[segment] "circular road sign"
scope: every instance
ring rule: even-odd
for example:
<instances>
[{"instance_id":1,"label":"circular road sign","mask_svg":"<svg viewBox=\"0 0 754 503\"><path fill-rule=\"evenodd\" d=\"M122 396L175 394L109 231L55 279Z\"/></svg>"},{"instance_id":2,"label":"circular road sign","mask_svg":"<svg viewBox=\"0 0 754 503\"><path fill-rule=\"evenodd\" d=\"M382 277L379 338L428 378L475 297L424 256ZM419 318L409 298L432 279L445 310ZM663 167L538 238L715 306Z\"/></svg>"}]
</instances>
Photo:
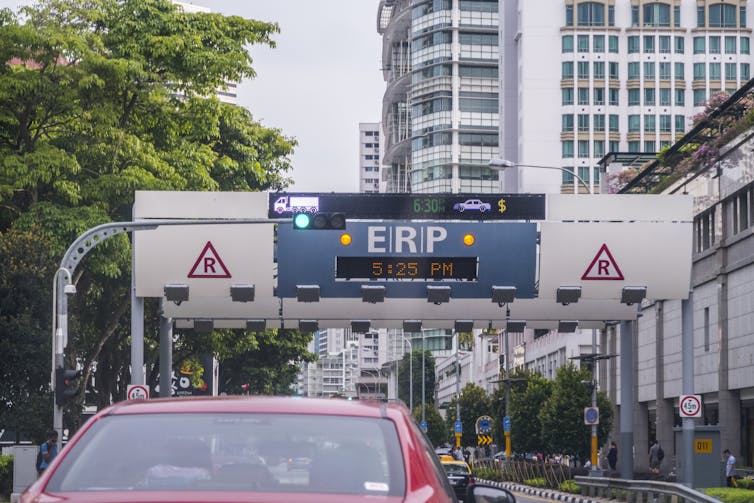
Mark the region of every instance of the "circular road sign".
<instances>
[{"instance_id":1,"label":"circular road sign","mask_svg":"<svg viewBox=\"0 0 754 503\"><path fill-rule=\"evenodd\" d=\"M590 425L594 425L599 424L599 409L596 407L586 407L584 410L584 420L585 424Z\"/></svg>"},{"instance_id":2,"label":"circular road sign","mask_svg":"<svg viewBox=\"0 0 754 503\"><path fill-rule=\"evenodd\" d=\"M144 385L128 385L127 390L127 399L132 400L147 400L149 397L149 389Z\"/></svg>"},{"instance_id":3,"label":"circular road sign","mask_svg":"<svg viewBox=\"0 0 754 503\"><path fill-rule=\"evenodd\" d=\"M679 398L679 413L681 417L688 417L690 418L701 417L702 408L701 405L701 395L681 395Z\"/></svg>"}]
</instances>

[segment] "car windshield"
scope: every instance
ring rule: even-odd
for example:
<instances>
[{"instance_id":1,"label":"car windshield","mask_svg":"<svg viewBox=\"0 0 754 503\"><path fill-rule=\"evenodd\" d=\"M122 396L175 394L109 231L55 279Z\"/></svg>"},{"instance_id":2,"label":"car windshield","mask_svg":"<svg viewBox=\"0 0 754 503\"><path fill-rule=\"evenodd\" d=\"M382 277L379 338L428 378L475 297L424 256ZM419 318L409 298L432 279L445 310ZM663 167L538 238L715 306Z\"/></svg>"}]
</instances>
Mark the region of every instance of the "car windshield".
<instances>
[{"instance_id":1,"label":"car windshield","mask_svg":"<svg viewBox=\"0 0 754 503\"><path fill-rule=\"evenodd\" d=\"M458 464L443 464L446 474L451 475L466 475L469 473L467 468L465 466Z\"/></svg>"},{"instance_id":2,"label":"car windshield","mask_svg":"<svg viewBox=\"0 0 754 503\"><path fill-rule=\"evenodd\" d=\"M45 488L48 493L80 491L156 491L165 490L294 492L359 494L401 496L405 493L404 467L397 432L390 420L347 416L276 414L157 414L115 415L102 417L67 453Z\"/></svg>"}]
</instances>

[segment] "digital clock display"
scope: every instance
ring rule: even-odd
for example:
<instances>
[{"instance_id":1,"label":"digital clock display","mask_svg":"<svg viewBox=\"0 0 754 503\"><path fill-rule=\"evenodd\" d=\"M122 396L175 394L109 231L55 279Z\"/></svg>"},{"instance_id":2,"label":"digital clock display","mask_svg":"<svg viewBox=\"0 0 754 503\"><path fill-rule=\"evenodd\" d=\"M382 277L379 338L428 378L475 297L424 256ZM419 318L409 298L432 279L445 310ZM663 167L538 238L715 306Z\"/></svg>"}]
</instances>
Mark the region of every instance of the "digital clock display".
<instances>
[{"instance_id":1,"label":"digital clock display","mask_svg":"<svg viewBox=\"0 0 754 503\"><path fill-rule=\"evenodd\" d=\"M477 281L478 257L406 257L384 256L382 257L336 257L336 280L387 280L391 281L410 280L443 281Z\"/></svg>"}]
</instances>

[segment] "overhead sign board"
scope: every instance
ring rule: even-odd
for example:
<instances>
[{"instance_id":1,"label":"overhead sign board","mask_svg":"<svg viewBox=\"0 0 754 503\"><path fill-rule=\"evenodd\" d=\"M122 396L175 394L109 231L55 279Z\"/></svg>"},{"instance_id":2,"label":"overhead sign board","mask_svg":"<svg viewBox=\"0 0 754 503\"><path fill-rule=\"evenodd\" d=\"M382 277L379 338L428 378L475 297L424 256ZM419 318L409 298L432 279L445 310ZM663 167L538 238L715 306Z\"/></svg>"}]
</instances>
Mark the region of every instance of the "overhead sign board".
<instances>
[{"instance_id":1,"label":"overhead sign board","mask_svg":"<svg viewBox=\"0 0 754 503\"><path fill-rule=\"evenodd\" d=\"M292 193L280 192L269 194L268 218L289 217L298 212L343 212L347 219L437 220L541 220L545 218L545 194L413 194L407 193L391 194L337 193Z\"/></svg>"},{"instance_id":2,"label":"overhead sign board","mask_svg":"<svg viewBox=\"0 0 754 503\"><path fill-rule=\"evenodd\" d=\"M687 298L690 287L692 244L692 223L683 222L541 222L541 228L539 298L555 298L557 289L563 286L581 286L581 299L620 299L623 287L646 287L646 299L680 299Z\"/></svg>"},{"instance_id":3,"label":"overhead sign board","mask_svg":"<svg viewBox=\"0 0 754 503\"><path fill-rule=\"evenodd\" d=\"M278 295L284 298L295 298L297 285L320 285L320 298L361 298L361 285L384 285L386 298L427 298L428 285L450 285L452 298L490 298L492 285L516 286L516 298L531 298L535 296L536 224L515 222L488 224L475 222L461 223L442 223L348 222L345 230L310 231L294 230L292 226L282 225L278 227L277 255L279 268ZM346 245L342 244L341 237L345 231L351 238Z\"/></svg>"}]
</instances>

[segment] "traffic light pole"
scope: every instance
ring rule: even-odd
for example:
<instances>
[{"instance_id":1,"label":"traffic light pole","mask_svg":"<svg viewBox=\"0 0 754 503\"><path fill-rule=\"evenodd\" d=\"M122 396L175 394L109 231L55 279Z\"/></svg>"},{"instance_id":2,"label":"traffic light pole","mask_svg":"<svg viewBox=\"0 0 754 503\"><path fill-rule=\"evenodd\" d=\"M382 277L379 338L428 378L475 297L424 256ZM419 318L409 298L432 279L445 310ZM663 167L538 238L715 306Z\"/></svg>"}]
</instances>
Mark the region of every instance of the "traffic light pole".
<instances>
[{"instance_id":1,"label":"traffic light pole","mask_svg":"<svg viewBox=\"0 0 754 503\"><path fill-rule=\"evenodd\" d=\"M64 367L64 353L68 339L68 296L76 293L73 275L78 265L87 253L97 245L118 234L143 230L154 230L162 226L193 225L253 224L290 223L291 219L250 218L252 219L158 219L133 222L116 222L99 225L84 232L70 245L63 257L60 265L53 278L52 300L54 316L52 322L52 354L50 382L53 393L53 429L58 432L59 449L63 436L63 409L55 396L56 384L56 369ZM132 384L144 384L143 365L143 300L135 296L134 269L132 266L131 288L132 292L132 333L138 337L132 340ZM132 265L135 260L132 247ZM136 315L140 316L139 320L133 320ZM135 298L141 302L133 303Z\"/></svg>"}]
</instances>

